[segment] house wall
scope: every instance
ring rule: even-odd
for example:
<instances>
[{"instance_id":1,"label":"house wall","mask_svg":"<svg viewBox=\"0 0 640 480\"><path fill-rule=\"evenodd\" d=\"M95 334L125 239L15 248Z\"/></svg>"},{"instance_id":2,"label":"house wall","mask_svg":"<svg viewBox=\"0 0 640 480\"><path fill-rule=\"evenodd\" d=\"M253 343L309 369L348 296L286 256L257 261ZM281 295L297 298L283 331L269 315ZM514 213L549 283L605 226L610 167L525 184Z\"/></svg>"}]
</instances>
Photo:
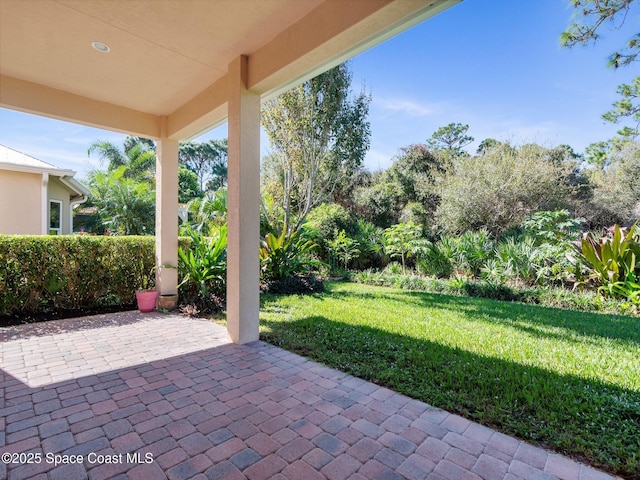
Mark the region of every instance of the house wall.
<instances>
[{"instance_id":1,"label":"house wall","mask_svg":"<svg viewBox=\"0 0 640 480\"><path fill-rule=\"evenodd\" d=\"M62 202L62 234L68 234L72 233L71 230L70 205L70 193L68 188L61 183L58 177L49 175L48 194L48 202L51 200L56 200Z\"/></svg>"},{"instance_id":2,"label":"house wall","mask_svg":"<svg viewBox=\"0 0 640 480\"><path fill-rule=\"evenodd\" d=\"M41 234L41 208L42 174L15 172L7 170L0 170L0 234Z\"/></svg>"}]
</instances>

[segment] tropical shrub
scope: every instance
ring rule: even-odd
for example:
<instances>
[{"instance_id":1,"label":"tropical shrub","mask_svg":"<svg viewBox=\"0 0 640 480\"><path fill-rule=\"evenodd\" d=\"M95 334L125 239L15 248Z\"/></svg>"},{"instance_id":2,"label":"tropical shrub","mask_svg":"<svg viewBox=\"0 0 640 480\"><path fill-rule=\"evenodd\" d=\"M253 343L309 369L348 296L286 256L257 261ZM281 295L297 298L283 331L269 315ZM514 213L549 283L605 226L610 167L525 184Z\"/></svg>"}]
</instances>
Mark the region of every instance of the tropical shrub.
<instances>
[{"instance_id":1,"label":"tropical shrub","mask_svg":"<svg viewBox=\"0 0 640 480\"><path fill-rule=\"evenodd\" d=\"M584 222L584 218L573 218L567 210L560 210L556 211L546 211L536 212L528 216L519 227L524 236L532 239L535 248L532 252L531 259L535 272L535 282L541 285L548 284L565 285L570 277L575 277L578 266L576 262L571 259L571 254L574 250L573 242L580 237L580 227Z\"/></svg>"},{"instance_id":2,"label":"tropical shrub","mask_svg":"<svg viewBox=\"0 0 640 480\"><path fill-rule=\"evenodd\" d=\"M306 276L294 275L280 280L263 281L260 285L260 290L262 293L277 294L300 294L319 293L324 291L324 285L321 280L313 276Z\"/></svg>"},{"instance_id":3,"label":"tropical shrub","mask_svg":"<svg viewBox=\"0 0 640 480\"><path fill-rule=\"evenodd\" d=\"M207 191L202 197L194 198L187 203L188 220L181 225L181 230L185 235L189 236L190 228L205 236L209 235L216 230L227 221L227 192L226 188L222 188L216 191Z\"/></svg>"},{"instance_id":4,"label":"tropical shrub","mask_svg":"<svg viewBox=\"0 0 640 480\"><path fill-rule=\"evenodd\" d=\"M260 257L261 279L265 281L279 281L295 275L306 275L311 273L313 267L318 266L320 262L313 259L311 255L317 246L314 242L304 237L302 230L289 234L283 229L282 233L277 236L272 233L267 233L260 243L259 251Z\"/></svg>"},{"instance_id":5,"label":"tropical shrub","mask_svg":"<svg viewBox=\"0 0 640 480\"><path fill-rule=\"evenodd\" d=\"M385 252L392 258L400 258L403 270L403 272L406 268L407 259L411 257L417 257L426 252L428 248L429 242L422 237L422 228L418 225L410 222L397 224L384 230L383 235L383 240Z\"/></svg>"},{"instance_id":6,"label":"tropical shrub","mask_svg":"<svg viewBox=\"0 0 640 480\"><path fill-rule=\"evenodd\" d=\"M514 237L509 237L497 244L495 251L495 257L486 263L482 270L482 276L487 280L504 284L507 280L517 283L523 282L526 286L532 284L535 276L536 268L535 262L537 250L531 237L516 238Z\"/></svg>"},{"instance_id":7,"label":"tropical shrub","mask_svg":"<svg viewBox=\"0 0 640 480\"><path fill-rule=\"evenodd\" d=\"M577 282L586 283L592 281L599 286L599 291L611 297L620 297L626 299L625 309L637 312L640 307L640 233L636 225L628 229L615 225L599 238L592 233L585 233L580 242L576 244L578 258L587 268L588 274Z\"/></svg>"},{"instance_id":8,"label":"tropical shrub","mask_svg":"<svg viewBox=\"0 0 640 480\"><path fill-rule=\"evenodd\" d=\"M640 236L635 225L629 229L614 225L603 236L597 237L591 232L585 233L580 242L576 245L577 257L590 271L583 282L594 281L597 285L606 287L619 282L637 282L640 278Z\"/></svg>"},{"instance_id":9,"label":"tropical shrub","mask_svg":"<svg viewBox=\"0 0 640 480\"><path fill-rule=\"evenodd\" d=\"M539 211L527 216L520 226L524 235L532 237L535 241L535 245L548 244L555 245L565 242L575 240L580 236L580 225L586 221L582 218L572 218L569 211L565 210L549 211Z\"/></svg>"},{"instance_id":10,"label":"tropical shrub","mask_svg":"<svg viewBox=\"0 0 640 480\"><path fill-rule=\"evenodd\" d=\"M493 257L494 253L495 242L491 238L487 230L480 230L478 231L467 231L458 236L448 235L443 236L436 244L437 249L440 255L451 265L452 273L464 276L480 276L481 272L487 261Z\"/></svg>"},{"instance_id":11,"label":"tropical shrub","mask_svg":"<svg viewBox=\"0 0 640 480\"><path fill-rule=\"evenodd\" d=\"M343 206L333 203L323 203L310 211L305 220L305 227L318 232L322 241L328 241L333 239L339 232L343 231L349 236L353 236L357 231L357 223L349 212Z\"/></svg>"},{"instance_id":12,"label":"tropical shrub","mask_svg":"<svg viewBox=\"0 0 640 480\"><path fill-rule=\"evenodd\" d=\"M376 266L380 267L384 265L386 261L384 254L383 241L383 231L382 229L363 219L359 219L357 223L357 232L355 239L359 245L360 254L353 261L354 266L359 269L364 269Z\"/></svg>"},{"instance_id":13,"label":"tropical shrub","mask_svg":"<svg viewBox=\"0 0 640 480\"><path fill-rule=\"evenodd\" d=\"M190 242L189 248L179 248L178 254L179 258L178 268L180 279L179 289L183 293L185 302L195 302L204 311L209 310L216 301L214 297L221 297L225 295L226 286L227 258L227 227L224 225L211 232L211 237L206 237L192 229L187 231Z\"/></svg>"},{"instance_id":14,"label":"tropical shrub","mask_svg":"<svg viewBox=\"0 0 640 480\"><path fill-rule=\"evenodd\" d=\"M98 233L103 233L107 229L113 233L125 235L138 235L153 234L155 230L155 192L150 183L145 180L140 180L127 176L128 167L123 165L109 172L93 171L89 177L90 203L98 208L101 224L98 228Z\"/></svg>"},{"instance_id":15,"label":"tropical shrub","mask_svg":"<svg viewBox=\"0 0 640 480\"><path fill-rule=\"evenodd\" d=\"M357 211L368 221L381 228L386 228L397 222L400 214L399 205L401 198L401 193L396 184L387 180L386 176L382 173L377 173L369 184L355 189L354 196L354 200Z\"/></svg>"},{"instance_id":16,"label":"tropical shrub","mask_svg":"<svg viewBox=\"0 0 640 480\"><path fill-rule=\"evenodd\" d=\"M449 257L440 247L439 244L430 243L424 253L417 262L417 270L421 273L439 278L448 278L453 272L453 268L450 255Z\"/></svg>"},{"instance_id":17,"label":"tropical shrub","mask_svg":"<svg viewBox=\"0 0 640 480\"><path fill-rule=\"evenodd\" d=\"M305 237L316 244L315 252L320 260L336 268L338 263L345 263L336 256L335 247L342 248L346 246L346 242L354 240L357 233L357 224L350 212L346 210L343 206L336 204L323 203L312 210L307 216L303 227ZM271 233L275 235L279 235L279 229L270 229ZM341 232L345 232L340 240L335 239ZM351 256L347 263L358 257Z\"/></svg>"},{"instance_id":18,"label":"tropical shrub","mask_svg":"<svg viewBox=\"0 0 640 480\"><path fill-rule=\"evenodd\" d=\"M350 262L357 258L361 252L359 242L347 236L344 230L342 230L335 235L333 239L328 242L331 256L336 261L341 263L344 270L347 270Z\"/></svg>"}]
</instances>

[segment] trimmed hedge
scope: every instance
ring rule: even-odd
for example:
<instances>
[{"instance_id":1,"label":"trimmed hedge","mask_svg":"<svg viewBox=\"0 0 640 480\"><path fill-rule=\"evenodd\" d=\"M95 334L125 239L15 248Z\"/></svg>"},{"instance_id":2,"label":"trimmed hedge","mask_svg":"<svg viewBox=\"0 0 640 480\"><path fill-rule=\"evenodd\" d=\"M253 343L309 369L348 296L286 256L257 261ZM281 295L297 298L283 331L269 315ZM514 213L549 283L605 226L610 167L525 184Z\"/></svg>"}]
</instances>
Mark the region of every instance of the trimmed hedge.
<instances>
[{"instance_id":1,"label":"trimmed hedge","mask_svg":"<svg viewBox=\"0 0 640 480\"><path fill-rule=\"evenodd\" d=\"M0 235L0 315L25 315L54 311L80 309L93 309L116 305L135 306L135 291L153 284L155 275L153 269L155 262L155 237L118 236L24 236Z\"/></svg>"}]
</instances>

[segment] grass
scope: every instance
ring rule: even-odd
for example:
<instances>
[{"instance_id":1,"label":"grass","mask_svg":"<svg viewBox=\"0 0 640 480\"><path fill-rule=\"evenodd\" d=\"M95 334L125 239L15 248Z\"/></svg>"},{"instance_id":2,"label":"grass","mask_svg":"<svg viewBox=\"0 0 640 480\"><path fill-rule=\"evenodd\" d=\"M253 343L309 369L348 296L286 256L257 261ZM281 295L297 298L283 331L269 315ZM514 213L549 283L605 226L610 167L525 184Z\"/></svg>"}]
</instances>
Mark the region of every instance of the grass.
<instances>
[{"instance_id":1,"label":"grass","mask_svg":"<svg viewBox=\"0 0 640 480\"><path fill-rule=\"evenodd\" d=\"M308 296L263 295L261 309L261 338L270 343L307 356L325 364L505 432L630 478L640 478L640 318L589 313L490 300L400 290L349 283L329 283L325 293Z\"/></svg>"}]
</instances>

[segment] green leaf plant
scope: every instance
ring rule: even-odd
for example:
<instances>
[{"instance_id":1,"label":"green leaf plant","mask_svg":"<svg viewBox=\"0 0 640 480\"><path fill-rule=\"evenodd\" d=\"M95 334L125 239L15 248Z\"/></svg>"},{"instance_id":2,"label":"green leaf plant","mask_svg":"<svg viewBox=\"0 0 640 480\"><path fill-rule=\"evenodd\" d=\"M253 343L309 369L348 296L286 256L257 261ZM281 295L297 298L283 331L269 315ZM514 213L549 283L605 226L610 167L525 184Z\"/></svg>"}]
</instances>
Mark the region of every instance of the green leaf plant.
<instances>
[{"instance_id":1,"label":"green leaf plant","mask_svg":"<svg viewBox=\"0 0 640 480\"><path fill-rule=\"evenodd\" d=\"M222 224L217 231L213 231L211 237L205 237L196 231L191 229L187 232L192 241L189 249L179 249L179 272L181 279L179 286L186 293L187 297L197 297L206 298L208 294L223 294L226 288L227 252L227 226Z\"/></svg>"},{"instance_id":2,"label":"green leaf plant","mask_svg":"<svg viewBox=\"0 0 640 480\"><path fill-rule=\"evenodd\" d=\"M310 255L315 249L316 245L313 241L306 239L303 235L301 229L289 234L286 228L283 228L281 233L277 236L272 233L267 233L261 241L259 249L261 274L262 280L279 280L299 274L308 274L313 266L319 265L319 262L312 259Z\"/></svg>"},{"instance_id":3,"label":"green leaf plant","mask_svg":"<svg viewBox=\"0 0 640 480\"><path fill-rule=\"evenodd\" d=\"M606 234L598 238L591 232L585 233L580 241L576 245L578 260L586 266L588 271L586 278L578 283L587 283L591 281L599 286L599 291L610 296L618 296L626 298L632 303L637 302L640 289L640 234L636 225L628 229L615 225L607 230Z\"/></svg>"}]
</instances>

